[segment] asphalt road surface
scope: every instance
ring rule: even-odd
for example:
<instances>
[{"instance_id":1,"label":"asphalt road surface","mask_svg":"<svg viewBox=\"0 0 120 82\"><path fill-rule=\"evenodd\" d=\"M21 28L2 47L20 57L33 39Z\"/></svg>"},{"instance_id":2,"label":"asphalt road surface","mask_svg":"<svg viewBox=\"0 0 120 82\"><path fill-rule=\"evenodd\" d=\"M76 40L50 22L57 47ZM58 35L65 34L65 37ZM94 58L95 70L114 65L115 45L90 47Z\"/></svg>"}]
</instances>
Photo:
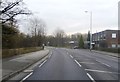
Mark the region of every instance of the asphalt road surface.
<instances>
[{"instance_id":1,"label":"asphalt road surface","mask_svg":"<svg viewBox=\"0 0 120 82\"><path fill-rule=\"evenodd\" d=\"M86 80L96 82L99 80L118 80L120 78L119 75L120 77L118 70L119 72L118 66L120 66L120 64L118 60L118 58L102 54L100 54L87 50L70 49L60 48L51 48L50 51L49 58L45 60L45 61L38 65L38 67L32 72L25 77L21 79L24 80Z\"/></svg>"},{"instance_id":2,"label":"asphalt road surface","mask_svg":"<svg viewBox=\"0 0 120 82\"><path fill-rule=\"evenodd\" d=\"M69 55L67 51L59 49L54 49L53 48L52 53L49 57L51 57L47 60L45 60L45 64L41 66L41 64L34 72L27 80L90 80L86 74L86 73L83 68L82 68L77 64L76 63Z\"/></svg>"}]
</instances>

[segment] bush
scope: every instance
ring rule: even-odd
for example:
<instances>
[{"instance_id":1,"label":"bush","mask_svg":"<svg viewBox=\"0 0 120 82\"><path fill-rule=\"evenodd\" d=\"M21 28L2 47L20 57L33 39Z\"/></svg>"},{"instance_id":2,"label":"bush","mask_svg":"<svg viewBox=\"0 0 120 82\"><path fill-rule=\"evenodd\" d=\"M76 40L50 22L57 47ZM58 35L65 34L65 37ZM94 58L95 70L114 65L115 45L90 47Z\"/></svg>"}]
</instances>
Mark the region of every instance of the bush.
<instances>
[{"instance_id":1,"label":"bush","mask_svg":"<svg viewBox=\"0 0 120 82\"><path fill-rule=\"evenodd\" d=\"M10 49L3 49L2 52L2 58L11 57L16 55L23 54L36 51L42 50L42 48L40 47L30 47L28 48L24 48Z\"/></svg>"}]
</instances>

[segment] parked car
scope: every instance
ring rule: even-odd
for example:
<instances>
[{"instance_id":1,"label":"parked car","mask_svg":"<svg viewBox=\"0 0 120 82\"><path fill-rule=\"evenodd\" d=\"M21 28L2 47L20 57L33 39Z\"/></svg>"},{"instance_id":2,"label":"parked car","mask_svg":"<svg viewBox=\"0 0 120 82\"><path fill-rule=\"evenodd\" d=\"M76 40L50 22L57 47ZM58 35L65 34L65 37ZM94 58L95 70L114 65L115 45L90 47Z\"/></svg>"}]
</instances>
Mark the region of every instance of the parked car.
<instances>
[{"instance_id":1,"label":"parked car","mask_svg":"<svg viewBox=\"0 0 120 82\"><path fill-rule=\"evenodd\" d=\"M80 49L78 48L80 47L76 46L72 49Z\"/></svg>"}]
</instances>

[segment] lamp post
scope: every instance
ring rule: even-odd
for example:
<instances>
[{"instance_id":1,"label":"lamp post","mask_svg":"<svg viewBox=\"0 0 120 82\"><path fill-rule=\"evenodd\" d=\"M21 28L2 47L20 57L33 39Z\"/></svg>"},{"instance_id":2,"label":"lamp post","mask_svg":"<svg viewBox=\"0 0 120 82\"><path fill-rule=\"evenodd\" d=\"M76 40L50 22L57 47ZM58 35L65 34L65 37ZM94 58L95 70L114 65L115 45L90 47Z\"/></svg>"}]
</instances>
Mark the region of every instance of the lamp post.
<instances>
[{"instance_id":1,"label":"lamp post","mask_svg":"<svg viewBox=\"0 0 120 82\"><path fill-rule=\"evenodd\" d=\"M90 14L90 51L92 48L92 11L86 11L84 12L87 13L89 12Z\"/></svg>"}]
</instances>

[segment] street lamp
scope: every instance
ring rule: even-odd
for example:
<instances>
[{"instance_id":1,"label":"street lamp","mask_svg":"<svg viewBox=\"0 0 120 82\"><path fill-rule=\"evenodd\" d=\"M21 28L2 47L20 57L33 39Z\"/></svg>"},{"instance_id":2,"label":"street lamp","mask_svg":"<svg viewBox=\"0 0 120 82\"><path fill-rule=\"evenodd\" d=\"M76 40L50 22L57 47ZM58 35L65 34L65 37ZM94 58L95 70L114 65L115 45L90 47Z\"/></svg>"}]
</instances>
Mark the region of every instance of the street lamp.
<instances>
[{"instance_id":1,"label":"street lamp","mask_svg":"<svg viewBox=\"0 0 120 82\"><path fill-rule=\"evenodd\" d=\"M86 11L84 12L87 13L89 12L90 14L90 51L92 48L92 11Z\"/></svg>"}]
</instances>

